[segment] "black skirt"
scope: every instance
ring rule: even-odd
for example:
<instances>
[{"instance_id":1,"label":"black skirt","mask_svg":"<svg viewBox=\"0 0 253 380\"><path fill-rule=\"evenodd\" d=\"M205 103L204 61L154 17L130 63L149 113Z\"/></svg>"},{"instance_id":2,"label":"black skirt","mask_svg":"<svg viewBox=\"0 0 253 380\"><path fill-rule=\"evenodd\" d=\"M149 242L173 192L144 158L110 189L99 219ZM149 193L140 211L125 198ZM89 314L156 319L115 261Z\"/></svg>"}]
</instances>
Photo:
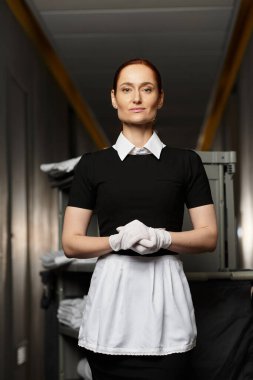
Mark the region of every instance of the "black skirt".
<instances>
[{"instance_id":1,"label":"black skirt","mask_svg":"<svg viewBox=\"0 0 253 380\"><path fill-rule=\"evenodd\" d=\"M85 349L85 354L89 363L92 373L93 380L127 380L131 379L136 380L191 380L195 378L191 367L191 362L192 350L182 353L178 353L160 356L140 356L118 355L107 355L98 353Z\"/></svg>"}]
</instances>

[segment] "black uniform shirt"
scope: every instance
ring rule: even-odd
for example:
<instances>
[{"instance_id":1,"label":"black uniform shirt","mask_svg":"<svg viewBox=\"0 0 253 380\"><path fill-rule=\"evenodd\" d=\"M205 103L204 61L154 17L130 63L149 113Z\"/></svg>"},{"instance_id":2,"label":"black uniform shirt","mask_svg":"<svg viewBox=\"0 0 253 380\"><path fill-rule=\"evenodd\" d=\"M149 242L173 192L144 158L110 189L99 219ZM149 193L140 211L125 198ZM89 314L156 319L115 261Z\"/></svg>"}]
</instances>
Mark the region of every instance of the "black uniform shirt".
<instances>
[{"instance_id":1,"label":"black uniform shirt","mask_svg":"<svg viewBox=\"0 0 253 380\"><path fill-rule=\"evenodd\" d=\"M159 228L165 228L169 231L181 231L182 227L184 211L184 205L191 208L213 203L208 179L200 157L194 151L182 149L170 148L166 145L162 150L159 160L153 154L143 155L129 155L121 162L116 150L112 147L98 151L84 154L76 167L68 205L70 206L94 210L97 214L100 233L100 236L108 236L117 233L116 228L136 219L150 227Z\"/></svg>"}]
</instances>

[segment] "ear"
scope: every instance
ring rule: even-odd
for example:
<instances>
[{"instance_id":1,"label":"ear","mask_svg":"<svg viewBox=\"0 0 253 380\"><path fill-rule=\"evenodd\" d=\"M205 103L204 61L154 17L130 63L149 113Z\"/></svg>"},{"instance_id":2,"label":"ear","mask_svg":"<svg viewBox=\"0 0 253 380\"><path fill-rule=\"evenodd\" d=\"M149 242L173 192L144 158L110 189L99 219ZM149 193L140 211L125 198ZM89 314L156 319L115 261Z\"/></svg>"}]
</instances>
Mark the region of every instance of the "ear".
<instances>
[{"instance_id":1,"label":"ear","mask_svg":"<svg viewBox=\"0 0 253 380\"><path fill-rule=\"evenodd\" d=\"M114 90L112 88L111 93L111 99L112 105L115 109L119 108L117 106L117 103Z\"/></svg>"},{"instance_id":2,"label":"ear","mask_svg":"<svg viewBox=\"0 0 253 380\"><path fill-rule=\"evenodd\" d=\"M164 94L163 89L160 94L160 98L159 99L157 108L159 109L162 108L164 101Z\"/></svg>"}]
</instances>

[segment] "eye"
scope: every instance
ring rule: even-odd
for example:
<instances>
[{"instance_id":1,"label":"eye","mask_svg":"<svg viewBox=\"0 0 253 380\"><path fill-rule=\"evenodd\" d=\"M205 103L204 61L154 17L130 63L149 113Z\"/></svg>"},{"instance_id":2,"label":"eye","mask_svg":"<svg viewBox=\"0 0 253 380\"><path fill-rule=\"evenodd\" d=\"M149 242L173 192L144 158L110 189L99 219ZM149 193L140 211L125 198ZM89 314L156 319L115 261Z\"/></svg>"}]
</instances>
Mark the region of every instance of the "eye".
<instances>
[{"instance_id":1,"label":"eye","mask_svg":"<svg viewBox=\"0 0 253 380\"><path fill-rule=\"evenodd\" d=\"M123 93L129 93L131 89L128 87L123 87L122 90Z\"/></svg>"},{"instance_id":2,"label":"eye","mask_svg":"<svg viewBox=\"0 0 253 380\"><path fill-rule=\"evenodd\" d=\"M152 88L148 87L145 87L143 90L145 91L143 92L150 93L152 92Z\"/></svg>"}]
</instances>

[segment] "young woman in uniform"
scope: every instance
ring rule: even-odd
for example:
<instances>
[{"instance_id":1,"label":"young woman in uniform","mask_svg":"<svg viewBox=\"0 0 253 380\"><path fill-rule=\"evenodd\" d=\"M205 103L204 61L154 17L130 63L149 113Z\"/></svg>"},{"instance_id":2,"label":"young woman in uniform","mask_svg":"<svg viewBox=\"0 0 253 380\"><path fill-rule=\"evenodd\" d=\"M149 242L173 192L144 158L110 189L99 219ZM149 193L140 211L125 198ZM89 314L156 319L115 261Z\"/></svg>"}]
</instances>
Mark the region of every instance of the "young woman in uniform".
<instances>
[{"instance_id":1,"label":"young woman in uniform","mask_svg":"<svg viewBox=\"0 0 253 380\"><path fill-rule=\"evenodd\" d=\"M155 380L184 380L190 378L190 354L196 343L196 324L190 291L178 253L198 253L215 250L217 238L216 218L208 180L200 158L193 150L175 149L163 144L154 130L154 123L158 109L162 108L164 96L160 74L152 62L136 58L121 65L115 75L111 97L113 106L122 125L122 129L115 144L109 148L84 154L76 168L63 228L63 247L67 257L84 258L98 257L92 278L79 334L79 346L84 347L92 372L93 380ZM97 213L100 237L85 236L93 211ZM182 232L184 205L188 208L192 224L192 230Z\"/></svg>"}]
</instances>

